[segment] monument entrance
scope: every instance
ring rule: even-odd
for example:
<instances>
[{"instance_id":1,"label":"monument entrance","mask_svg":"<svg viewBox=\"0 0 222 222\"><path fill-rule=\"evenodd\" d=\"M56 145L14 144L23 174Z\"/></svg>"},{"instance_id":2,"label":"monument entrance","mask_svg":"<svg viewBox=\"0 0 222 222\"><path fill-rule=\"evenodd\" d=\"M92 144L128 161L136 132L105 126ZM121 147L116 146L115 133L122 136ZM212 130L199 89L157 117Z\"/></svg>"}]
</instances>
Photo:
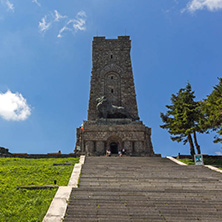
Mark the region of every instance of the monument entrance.
<instances>
[{"instance_id":1,"label":"monument entrance","mask_svg":"<svg viewBox=\"0 0 222 222\"><path fill-rule=\"evenodd\" d=\"M112 154L117 154L118 152L118 144L116 142L112 142L111 144L110 142L110 150Z\"/></svg>"},{"instance_id":2,"label":"monument entrance","mask_svg":"<svg viewBox=\"0 0 222 222\"><path fill-rule=\"evenodd\" d=\"M147 127L139 120L136 97L130 54L131 46L131 41L129 36L120 36L116 39L107 39L104 37L94 37L93 41L92 58L92 67L90 87L90 94L88 110L88 116L87 121L84 121L82 127L77 128L77 133L76 150L81 153L88 155L105 155L106 149L110 149L111 153L116 153L124 147L126 154L133 155L146 155L150 156L154 155L151 139L151 129Z\"/></svg>"}]
</instances>

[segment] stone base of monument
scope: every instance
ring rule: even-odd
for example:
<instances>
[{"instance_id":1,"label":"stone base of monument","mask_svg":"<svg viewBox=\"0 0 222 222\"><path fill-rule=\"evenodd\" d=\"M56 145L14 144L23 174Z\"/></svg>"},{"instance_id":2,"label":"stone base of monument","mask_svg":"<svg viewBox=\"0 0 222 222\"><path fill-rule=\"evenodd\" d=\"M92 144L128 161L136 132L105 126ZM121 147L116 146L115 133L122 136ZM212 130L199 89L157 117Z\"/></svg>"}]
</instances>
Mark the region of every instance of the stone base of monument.
<instances>
[{"instance_id":1,"label":"stone base of monument","mask_svg":"<svg viewBox=\"0 0 222 222\"><path fill-rule=\"evenodd\" d=\"M77 137L76 148L77 152L84 153L89 156L102 155L106 155L106 150L110 150L112 154L116 154L124 148L126 152L126 155L139 156L155 156L152 145L151 140L151 129L147 127L140 121L134 121L130 119L99 119L95 121L84 121L82 127L77 129Z\"/></svg>"}]
</instances>

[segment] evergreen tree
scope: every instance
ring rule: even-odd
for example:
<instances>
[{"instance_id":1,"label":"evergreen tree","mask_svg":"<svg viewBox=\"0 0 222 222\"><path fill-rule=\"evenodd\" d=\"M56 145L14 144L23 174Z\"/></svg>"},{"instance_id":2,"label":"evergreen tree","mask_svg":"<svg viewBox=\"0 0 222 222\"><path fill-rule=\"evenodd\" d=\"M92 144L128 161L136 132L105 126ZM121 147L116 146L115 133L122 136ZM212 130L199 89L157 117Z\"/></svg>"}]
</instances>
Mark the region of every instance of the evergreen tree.
<instances>
[{"instance_id":1,"label":"evergreen tree","mask_svg":"<svg viewBox=\"0 0 222 222\"><path fill-rule=\"evenodd\" d=\"M159 126L164 129L168 129L168 132L172 135L171 138L174 141L181 142L181 141L185 144L189 141L190 149L190 153L192 156L195 154L195 150L192 137L191 135L194 134L194 140L198 153L201 153L200 148L197 142L196 133L201 131L198 124L200 116L200 107L199 103L194 101L195 96L194 95L194 91L192 91L190 83L188 83L186 87L179 90L179 91L176 95L172 94L171 101L172 105L165 105L169 109L165 114L161 113L160 115L162 120L164 124Z\"/></svg>"},{"instance_id":2,"label":"evergreen tree","mask_svg":"<svg viewBox=\"0 0 222 222\"><path fill-rule=\"evenodd\" d=\"M202 130L210 130L210 129L217 132L218 135L216 136L215 137L214 141L215 143L220 142L222 143L222 96L222 78L218 78L219 80L219 84L214 87L214 89L211 94L207 96L207 99L204 99L201 104L202 110L204 116L205 117L201 119L200 123Z\"/></svg>"}]
</instances>

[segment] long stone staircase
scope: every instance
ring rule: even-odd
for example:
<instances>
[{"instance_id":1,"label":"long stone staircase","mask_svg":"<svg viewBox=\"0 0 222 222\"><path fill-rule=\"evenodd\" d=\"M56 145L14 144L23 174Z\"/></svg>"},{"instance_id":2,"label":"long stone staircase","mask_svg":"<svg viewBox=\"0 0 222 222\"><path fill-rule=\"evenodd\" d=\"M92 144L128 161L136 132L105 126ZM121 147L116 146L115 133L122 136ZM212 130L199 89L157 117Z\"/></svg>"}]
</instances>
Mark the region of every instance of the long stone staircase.
<instances>
[{"instance_id":1,"label":"long stone staircase","mask_svg":"<svg viewBox=\"0 0 222 222\"><path fill-rule=\"evenodd\" d=\"M165 158L155 157L127 157L87 157L81 173L80 184L78 189L73 189L66 213L65 222L76 222L83 221L87 222L102 221L123 221L121 222L130 221L171 221L208 221L213 222L215 221L222 222L222 175L203 166L181 166Z\"/></svg>"}]
</instances>

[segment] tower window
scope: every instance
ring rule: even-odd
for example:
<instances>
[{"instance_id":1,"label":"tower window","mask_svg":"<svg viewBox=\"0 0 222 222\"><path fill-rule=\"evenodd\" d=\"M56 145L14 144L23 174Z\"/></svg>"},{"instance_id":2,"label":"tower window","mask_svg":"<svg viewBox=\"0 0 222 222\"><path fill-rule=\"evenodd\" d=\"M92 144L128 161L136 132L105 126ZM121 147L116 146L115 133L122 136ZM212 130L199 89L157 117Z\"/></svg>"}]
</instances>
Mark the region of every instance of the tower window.
<instances>
[{"instance_id":1,"label":"tower window","mask_svg":"<svg viewBox=\"0 0 222 222\"><path fill-rule=\"evenodd\" d=\"M111 60L113 57L113 55L111 55Z\"/></svg>"},{"instance_id":2,"label":"tower window","mask_svg":"<svg viewBox=\"0 0 222 222\"><path fill-rule=\"evenodd\" d=\"M113 89L111 89L111 93L113 93Z\"/></svg>"},{"instance_id":3,"label":"tower window","mask_svg":"<svg viewBox=\"0 0 222 222\"><path fill-rule=\"evenodd\" d=\"M111 76L111 79L113 79L113 76Z\"/></svg>"}]
</instances>

